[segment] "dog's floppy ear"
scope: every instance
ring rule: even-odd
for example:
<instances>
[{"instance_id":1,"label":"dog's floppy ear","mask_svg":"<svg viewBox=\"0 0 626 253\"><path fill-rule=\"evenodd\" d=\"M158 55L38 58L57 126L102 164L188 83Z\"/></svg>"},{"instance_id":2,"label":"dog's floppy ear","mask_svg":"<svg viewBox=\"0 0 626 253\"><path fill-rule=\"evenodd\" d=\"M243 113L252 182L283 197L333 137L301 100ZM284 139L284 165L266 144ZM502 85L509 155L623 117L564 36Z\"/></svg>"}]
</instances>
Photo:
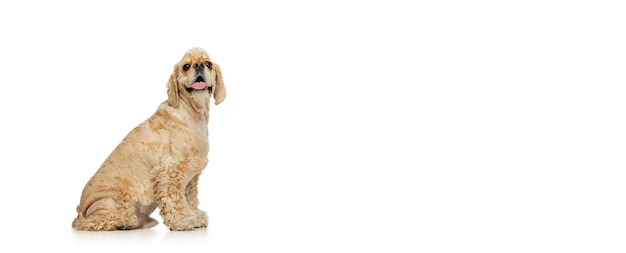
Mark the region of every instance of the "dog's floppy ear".
<instances>
[{"instance_id":1,"label":"dog's floppy ear","mask_svg":"<svg viewBox=\"0 0 626 253\"><path fill-rule=\"evenodd\" d=\"M215 68L216 72L216 81L215 86L213 90L213 94L215 101L215 105L222 103L226 96L226 91L223 80L222 73L220 66L217 64L213 64Z\"/></svg>"},{"instance_id":2,"label":"dog's floppy ear","mask_svg":"<svg viewBox=\"0 0 626 253\"><path fill-rule=\"evenodd\" d=\"M178 105L179 95L177 75L178 65L175 65L173 73L171 75L167 84L168 104L173 107L177 107Z\"/></svg>"}]
</instances>

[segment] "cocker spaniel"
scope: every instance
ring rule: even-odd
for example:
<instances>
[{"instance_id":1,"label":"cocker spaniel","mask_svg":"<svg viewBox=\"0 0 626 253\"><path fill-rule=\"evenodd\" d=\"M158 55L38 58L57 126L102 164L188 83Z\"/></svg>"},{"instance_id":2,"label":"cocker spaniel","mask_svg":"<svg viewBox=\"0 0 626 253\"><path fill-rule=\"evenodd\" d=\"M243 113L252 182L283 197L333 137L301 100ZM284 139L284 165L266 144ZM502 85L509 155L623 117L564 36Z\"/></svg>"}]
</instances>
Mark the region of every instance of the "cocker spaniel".
<instances>
[{"instance_id":1,"label":"cocker spaniel","mask_svg":"<svg viewBox=\"0 0 626 253\"><path fill-rule=\"evenodd\" d=\"M201 48L192 48L186 52L183 58L176 64L167 84L168 99L161 103L154 114L131 131L112 152L84 187L80 201L77 207L78 216L72 223L72 227L78 230L98 231L107 230L123 230L149 228L159 223L149 215L158 207L165 225L172 230L189 230L208 226L207 213L198 209L198 178L208 162L208 133L209 101L212 95L217 105L224 101L226 94L221 70L218 64L212 62L206 51Z\"/></svg>"}]
</instances>

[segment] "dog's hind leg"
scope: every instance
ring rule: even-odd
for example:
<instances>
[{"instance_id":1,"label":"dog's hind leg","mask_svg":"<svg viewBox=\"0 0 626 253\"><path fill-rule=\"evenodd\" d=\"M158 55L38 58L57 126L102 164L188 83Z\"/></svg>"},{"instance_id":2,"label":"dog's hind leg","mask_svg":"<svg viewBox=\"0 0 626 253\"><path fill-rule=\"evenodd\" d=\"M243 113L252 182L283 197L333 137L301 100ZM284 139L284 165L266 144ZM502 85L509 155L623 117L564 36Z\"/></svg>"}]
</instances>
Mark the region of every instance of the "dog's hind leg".
<instances>
[{"instance_id":1,"label":"dog's hind leg","mask_svg":"<svg viewBox=\"0 0 626 253\"><path fill-rule=\"evenodd\" d=\"M133 212L133 208L127 203L123 203L117 202L110 198L103 198L105 199L100 199L91 204L84 212L79 212L78 216L72 223L72 227L78 230L95 231L127 230L137 228L137 217Z\"/></svg>"},{"instance_id":2,"label":"dog's hind leg","mask_svg":"<svg viewBox=\"0 0 626 253\"><path fill-rule=\"evenodd\" d=\"M95 231L105 231L118 230L118 228L121 224L120 219L123 215L115 202L109 198L104 198L95 201L83 211L79 210L80 206L77 208L78 216L72 223L72 227L78 230Z\"/></svg>"}]
</instances>

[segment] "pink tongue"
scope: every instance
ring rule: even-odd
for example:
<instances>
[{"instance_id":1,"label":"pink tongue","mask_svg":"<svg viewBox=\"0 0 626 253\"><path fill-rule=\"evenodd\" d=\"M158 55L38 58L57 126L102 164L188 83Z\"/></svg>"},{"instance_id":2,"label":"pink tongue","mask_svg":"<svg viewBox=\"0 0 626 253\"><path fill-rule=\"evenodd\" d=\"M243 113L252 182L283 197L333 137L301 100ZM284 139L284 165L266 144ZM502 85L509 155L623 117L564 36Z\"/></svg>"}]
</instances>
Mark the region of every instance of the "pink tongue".
<instances>
[{"instance_id":1,"label":"pink tongue","mask_svg":"<svg viewBox=\"0 0 626 253\"><path fill-rule=\"evenodd\" d=\"M192 88L198 90L204 89L206 87L206 83L204 82L196 82L192 84Z\"/></svg>"}]
</instances>

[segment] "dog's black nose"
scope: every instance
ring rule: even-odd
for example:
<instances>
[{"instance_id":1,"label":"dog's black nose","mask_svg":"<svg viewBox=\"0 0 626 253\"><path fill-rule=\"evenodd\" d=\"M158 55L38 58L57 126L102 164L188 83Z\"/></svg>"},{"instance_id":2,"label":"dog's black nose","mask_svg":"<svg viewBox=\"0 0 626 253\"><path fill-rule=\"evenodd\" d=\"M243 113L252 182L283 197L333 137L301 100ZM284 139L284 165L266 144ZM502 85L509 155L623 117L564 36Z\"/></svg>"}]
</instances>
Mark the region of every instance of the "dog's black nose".
<instances>
[{"instance_id":1,"label":"dog's black nose","mask_svg":"<svg viewBox=\"0 0 626 253\"><path fill-rule=\"evenodd\" d=\"M204 68L204 64L200 63L194 63L193 66L194 69L197 70L202 70Z\"/></svg>"}]
</instances>

